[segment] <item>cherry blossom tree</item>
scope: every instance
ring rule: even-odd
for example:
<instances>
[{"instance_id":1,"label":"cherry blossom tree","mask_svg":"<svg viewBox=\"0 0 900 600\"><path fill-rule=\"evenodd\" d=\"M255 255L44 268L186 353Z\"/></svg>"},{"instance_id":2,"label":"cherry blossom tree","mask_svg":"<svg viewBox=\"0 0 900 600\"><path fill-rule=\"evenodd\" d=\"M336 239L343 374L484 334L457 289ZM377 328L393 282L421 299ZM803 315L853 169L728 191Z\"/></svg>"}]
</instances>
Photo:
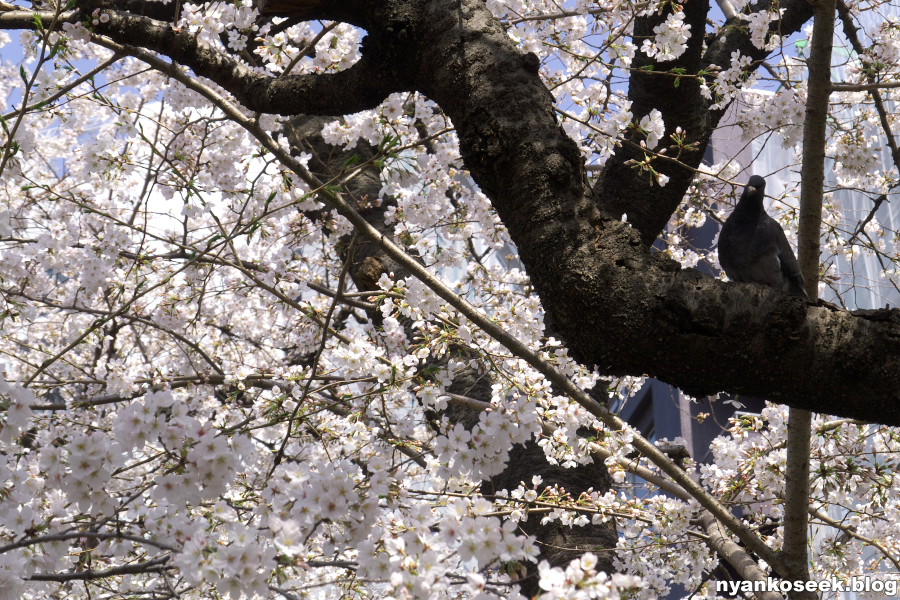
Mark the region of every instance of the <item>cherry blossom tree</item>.
<instances>
[{"instance_id":1,"label":"cherry blossom tree","mask_svg":"<svg viewBox=\"0 0 900 600\"><path fill-rule=\"evenodd\" d=\"M0 407L0 598L657 598L678 587L694 597L719 598L714 582L833 581L831 598L854 576L872 575L876 596L900 576L897 456L900 440L900 310L853 306L851 290L869 285L836 265L876 260L881 287L899 293L897 232L881 221L900 180L894 101L900 84L900 29L890 3L877 0L684 1L406 0L303 0L232 4L110 0L23 2L0 1L0 77L5 103L0 124ZM773 212L791 232L800 227L801 262L811 289L835 301L810 303L758 285L730 283L694 268L718 266L714 248L690 245L692 231L723 216L748 171L737 153L703 164L705 151L726 126L738 126L745 141L778 139L803 181L778 195ZM649 374L694 396L751 395L772 400L763 412L726 423L707 465L673 453L668 439L651 443L615 412ZM866 199L863 214L846 213L834 196L849 189ZM810 598L808 589L762 589L746 596ZM835 15L845 58L831 64ZM891 161L883 168L872 155L885 149Z\"/></svg>"}]
</instances>

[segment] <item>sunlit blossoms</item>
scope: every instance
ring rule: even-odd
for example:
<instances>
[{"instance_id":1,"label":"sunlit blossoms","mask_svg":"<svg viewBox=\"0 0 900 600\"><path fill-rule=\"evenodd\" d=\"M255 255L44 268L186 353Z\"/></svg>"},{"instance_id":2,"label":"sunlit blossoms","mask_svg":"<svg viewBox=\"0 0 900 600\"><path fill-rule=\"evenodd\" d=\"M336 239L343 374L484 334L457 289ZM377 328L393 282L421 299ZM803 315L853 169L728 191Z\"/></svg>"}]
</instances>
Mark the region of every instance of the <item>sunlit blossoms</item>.
<instances>
[{"instance_id":1,"label":"sunlit blossoms","mask_svg":"<svg viewBox=\"0 0 900 600\"><path fill-rule=\"evenodd\" d=\"M564 570L558 567L552 568L546 563L540 564L541 581L540 586L544 591L539 600L574 599L618 599L624 595L632 593L630 588L640 587L640 580L636 577L618 574L611 576L595 570L596 562L596 556L588 552L580 559L571 563Z\"/></svg>"},{"instance_id":2,"label":"sunlit blossoms","mask_svg":"<svg viewBox=\"0 0 900 600\"><path fill-rule=\"evenodd\" d=\"M379 57L387 79L421 57L378 55L380 39L365 25L265 15L256 2L153 2L126 18L115 1L83 14L66 5L0 1L0 157L0 600L370 598L406 600L497 599L556 599L651 600L683 590L684 597L717 598L710 575L722 560L702 524L702 505L637 448L646 435L660 449L671 443L657 431L601 422L598 413L628 405L653 372L613 378L562 343L501 216L466 167L459 139L474 138L491 162L503 158L495 137L513 124L498 120L474 133L453 122L415 78L355 112L324 106L319 115L271 115L246 109L238 99L315 76L346 78L353 65ZM623 148L650 196L676 186L660 164L681 164L698 150L696 130L630 94L633 77L654 77L664 91L694 87L716 133L655 247L660 263L711 271L719 265L707 229L725 218L736 190L750 172L784 177L769 189L770 213L796 238L809 31L779 35L784 10L731 1L739 16L727 23L710 11L705 31L686 23L687 4L666 2L487 0L484 26L505 34L522 54L521 77L541 77L548 118L571 138L578 178L594 186ZM843 309L868 292L885 305L900 287L895 198L900 176L887 136L896 137L900 33L890 2L845 2L865 46L837 37L828 132L821 291ZM900 542L899 433L881 425L816 416L812 446L810 569L813 577L897 576ZM679 462L679 471L776 551L784 546L787 409L771 403L763 412L722 422L706 463L696 457ZM673 67L699 35L711 40L730 31L746 35L746 45L693 72ZM529 532L542 527L578 532L603 525L609 537L553 564L543 556L555 542ZM439 282L530 351L517 351L439 291ZM595 475L579 493L542 474L593 468ZM196 56L213 56L233 77L213 81L192 71ZM432 275L423 278L380 250L388 238ZM336 207L337 196L357 208L379 233L366 236ZM597 405L573 402L573 393L545 375L550 367L590 395ZM143 49L151 38L183 41L175 58ZM137 36L126 44L98 31L111 25ZM561 173L554 154L537 169L550 181ZM653 19L644 36L635 35L636 19ZM456 81L460 102L475 91ZM480 65L478 52L452 59ZM548 149L528 147L516 161ZM524 446L534 451L520 474ZM747 53L770 51L764 64ZM630 228L629 211L615 225ZM398 26L393 36L416 36Z\"/></svg>"},{"instance_id":3,"label":"sunlit blossoms","mask_svg":"<svg viewBox=\"0 0 900 600\"><path fill-rule=\"evenodd\" d=\"M655 36L653 40L644 40L640 50L649 56L662 62L671 61L680 56L686 49L686 43L689 38L691 25L684 23L684 12L676 12L669 15L664 23L654 27Z\"/></svg>"}]
</instances>

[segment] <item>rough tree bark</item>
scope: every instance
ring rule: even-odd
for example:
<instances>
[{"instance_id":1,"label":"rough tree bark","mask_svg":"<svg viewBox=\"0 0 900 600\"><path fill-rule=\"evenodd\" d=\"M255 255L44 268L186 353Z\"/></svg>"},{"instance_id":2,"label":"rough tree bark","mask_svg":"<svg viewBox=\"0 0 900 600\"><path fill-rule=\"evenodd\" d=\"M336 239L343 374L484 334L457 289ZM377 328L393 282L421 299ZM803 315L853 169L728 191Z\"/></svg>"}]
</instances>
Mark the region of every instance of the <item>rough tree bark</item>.
<instances>
[{"instance_id":1,"label":"rough tree bark","mask_svg":"<svg viewBox=\"0 0 900 600\"><path fill-rule=\"evenodd\" d=\"M345 21L367 29L360 62L340 75L268 78L245 68L164 23L117 10L115 2L87 0L82 10L104 9L111 19L97 26L95 33L165 54L223 85L252 110L285 114L307 113L334 114L374 107L388 92L418 90L436 101L456 125L465 163L506 224L545 307L548 321L581 362L597 365L610 375L649 374L699 396L723 391L765 397L799 408L896 425L900 418L900 310L846 312L827 307L806 307L801 301L755 285L719 282L648 251L647 241L684 192L684 183L658 188L622 184L621 193L632 207L651 199L654 212L635 227L621 223L614 212L603 212L604 198L618 192L605 183L596 197L587 182L579 150L555 121L552 98L537 75L537 60L519 53L481 0L450 2L398 0L379 2L323 0L311 17ZM751 48L745 32L728 26L707 45L706 57L725 60L734 49ZM778 27L783 35L800 26L810 13L808 3L798 0L780 4L786 11ZM696 132L688 122L688 133L704 145L717 114L710 111ZM665 116L686 99L671 93L658 98L657 105ZM644 174L618 174L628 183ZM6 27L19 17L2 16ZM701 107L708 101L696 96L693 101ZM32 20L21 16L24 27Z\"/></svg>"},{"instance_id":2,"label":"rough tree bark","mask_svg":"<svg viewBox=\"0 0 900 600\"><path fill-rule=\"evenodd\" d=\"M288 115L340 115L377 106L390 92L418 90L437 102L456 126L466 165L505 223L546 309L548 323L584 364L598 365L609 375L650 374L698 396L722 391L766 397L798 408L897 425L900 419L900 310L846 312L812 305L761 286L720 282L650 252L649 247L679 204L722 113L699 95L699 82L687 79L676 89L669 80L635 71L628 89L636 119L656 108L662 112L669 132L681 125L697 149L679 158L688 167L662 162L659 169L671 178L666 188L648 185L646 176L626 164L635 157L634 145L622 144L593 186L588 182L579 150L556 121L552 97L537 76L537 58L520 54L481 0L438 1L412 0L324 0L304 3L305 17L349 22L367 30L360 62L340 74L268 77L245 67L170 26L168 8L155 8L151 18L134 4L109 0L85 0L64 18L75 19L98 8L110 15L110 20L95 27L95 33L122 44L154 50L219 83L251 110ZM695 73L711 64L727 68L733 50L760 60L765 54L752 46L745 30L733 23L712 40L702 40L707 7L703 2L685 4L693 35L685 55L671 64ZM800 28L813 12L806 0L784 0L782 21L771 25L785 35ZM32 16L0 13L0 26L31 28ZM635 32L649 32L664 14L638 18ZM518 484L520 473L506 473L493 483L501 487ZM380 260L377 247L362 246L359 259ZM512 462L525 466L534 459L525 448ZM609 483L604 471L589 473L602 488ZM354 269L358 285L366 287L366 271ZM594 539L609 542L607 531L594 534ZM571 540L576 550L587 543ZM627 211L630 224L619 221Z\"/></svg>"}]
</instances>

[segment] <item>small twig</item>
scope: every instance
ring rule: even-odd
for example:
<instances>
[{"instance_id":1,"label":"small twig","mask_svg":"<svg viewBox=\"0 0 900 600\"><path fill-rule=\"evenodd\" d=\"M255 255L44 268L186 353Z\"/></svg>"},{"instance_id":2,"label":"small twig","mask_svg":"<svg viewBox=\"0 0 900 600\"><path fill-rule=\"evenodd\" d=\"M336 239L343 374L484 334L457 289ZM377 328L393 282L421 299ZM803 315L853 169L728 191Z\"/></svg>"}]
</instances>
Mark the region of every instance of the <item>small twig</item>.
<instances>
[{"instance_id":1,"label":"small twig","mask_svg":"<svg viewBox=\"0 0 900 600\"><path fill-rule=\"evenodd\" d=\"M321 39L338 25L338 22L333 22L326 26L308 43L304 46L278 76L279 78L286 76L301 59L309 55Z\"/></svg>"},{"instance_id":2,"label":"small twig","mask_svg":"<svg viewBox=\"0 0 900 600\"><path fill-rule=\"evenodd\" d=\"M310 375L315 375L321 357L324 351L328 337L330 322L345 286L348 273L355 253L358 237L358 233L354 229L345 260L338 278L338 288L334 298L324 319L324 325L322 329L322 336L319 347L313 358L310 370ZM281 444L274 458L266 479L271 478L276 468L283 459L288 442L291 438L293 426L304 400L308 397L312 379L308 379L300 396L296 399L296 403L291 416L288 422L285 434Z\"/></svg>"},{"instance_id":3,"label":"small twig","mask_svg":"<svg viewBox=\"0 0 900 600\"><path fill-rule=\"evenodd\" d=\"M351 299L349 294L340 294L324 286L313 283L308 283L307 286L311 289L331 297L347 305L371 311L378 310L378 304L356 300ZM377 295L377 292L364 292L363 294L367 296Z\"/></svg>"},{"instance_id":4,"label":"small twig","mask_svg":"<svg viewBox=\"0 0 900 600\"><path fill-rule=\"evenodd\" d=\"M162 542L127 534L119 533L77 532L64 533L48 535L23 539L0 547L0 555L10 551L39 544L81 539L86 538L100 540L122 540L131 541L136 543L149 545L164 550L172 552L178 551L178 549Z\"/></svg>"},{"instance_id":5,"label":"small twig","mask_svg":"<svg viewBox=\"0 0 900 600\"><path fill-rule=\"evenodd\" d=\"M159 571L165 568L165 564L169 561L169 556L164 557L140 563L129 565L125 565L104 570L96 571L90 569L73 573L59 574L39 573L23 578L29 581L43 581L62 582L101 579L119 575L134 574L141 574L155 571Z\"/></svg>"}]
</instances>

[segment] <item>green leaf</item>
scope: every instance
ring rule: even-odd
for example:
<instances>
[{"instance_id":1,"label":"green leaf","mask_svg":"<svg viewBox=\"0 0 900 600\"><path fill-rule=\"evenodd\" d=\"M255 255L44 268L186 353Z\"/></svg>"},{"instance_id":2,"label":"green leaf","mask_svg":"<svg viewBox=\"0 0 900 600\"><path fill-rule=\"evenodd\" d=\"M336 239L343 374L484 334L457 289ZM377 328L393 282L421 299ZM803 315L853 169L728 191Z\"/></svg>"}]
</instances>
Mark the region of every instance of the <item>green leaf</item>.
<instances>
[{"instance_id":1,"label":"green leaf","mask_svg":"<svg viewBox=\"0 0 900 600\"><path fill-rule=\"evenodd\" d=\"M35 25L36 30L40 31L44 31L44 27L42 19L40 14L38 13L33 13L33 18Z\"/></svg>"},{"instance_id":2,"label":"green leaf","mask_svg":"<svg viewBox=\"0 0 900 600\"><path fill-rule=\"evenodd\" d=\"M20 65L20 77L21 77L23 81L27 86L28 80L28 76L26 71L24 67L24 65Z\"/></svg>"},{"instance_id":3,"label":"green leaf","mask_svg":"<svg viewBox=\"0 0 900 600\"><path fill-rule=\"evenodd\" d=\"M252 238L254 233L259 229L261 224L259 220L255 220L247 230L247 241L250 242Z\"/></svg>"},{"instance_id":4,"label":"green leaf","mask_svg":"<svg viewBox=\"0 0 900 600\"><path fill-rule=\"evenodd\" d=\"M401 141L399 137L389 134L388 133L381 141L379 145L379 152L389 154L392 149L400 145Z\"/></svg>"},{"instance_id":5,"label":"green leaf","mask_svg":"<svg viewBox=\"0 0 900 600\"><path fill-rule=\"evenodd\" d=\"M269 206L271 202L277 195L277 190L271 192L265 201L264 210L267 211Z\"/></svg>"},{"instance_id":6,"label":"green leaf","mask_svg":"<svg viewBox=\"0 0 900 600\"><path fill-rule=\"evenodd\" d=\"M58 54L63 47L64 41L63 39L59 39L53 46L48 57L52 59L54 57Z\"/></svg>"}]
</instances>

